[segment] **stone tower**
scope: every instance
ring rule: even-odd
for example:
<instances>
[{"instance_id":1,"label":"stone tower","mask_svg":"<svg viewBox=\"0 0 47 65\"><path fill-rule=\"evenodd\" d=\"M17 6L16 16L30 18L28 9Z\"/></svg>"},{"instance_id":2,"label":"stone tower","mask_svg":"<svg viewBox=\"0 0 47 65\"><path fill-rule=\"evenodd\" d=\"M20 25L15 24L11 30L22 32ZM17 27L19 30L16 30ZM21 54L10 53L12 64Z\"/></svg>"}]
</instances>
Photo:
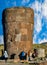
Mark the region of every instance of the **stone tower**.
<instances>
[{"instance_id":1,"label":"stone tower","mask_svg":"<svg viewBox=\"0 0 47 65\"><path fill-rule=\"evenodd\" d=\"M34 21L34 13L33 9L29 8L19 7L15 7L13 8L9 8L4 10L3 13L3 24L4 28L3 26L4 30L4 41L5 49L8 51L9 57L13 54L18 54L22 51L28 52L28 51L32 49L33 38L32 37L33 33Z\"/></svg>"}]
</instances>

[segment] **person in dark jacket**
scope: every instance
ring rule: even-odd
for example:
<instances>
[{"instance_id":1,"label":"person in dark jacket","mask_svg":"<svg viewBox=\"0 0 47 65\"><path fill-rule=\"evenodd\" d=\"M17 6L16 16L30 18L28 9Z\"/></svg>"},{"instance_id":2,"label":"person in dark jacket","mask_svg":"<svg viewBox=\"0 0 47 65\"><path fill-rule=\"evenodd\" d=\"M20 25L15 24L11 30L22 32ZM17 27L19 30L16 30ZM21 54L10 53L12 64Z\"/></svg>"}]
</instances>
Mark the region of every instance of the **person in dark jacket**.
<instances>
[{"instance_id":1,"label":"person in dark jacket","mask_svg":"<svg viewBox=\"0 0 47 65\"><path fill-rule=\"evenodd\" d=\"M24 51L22 51L19 56L21 60L26 60L27 56L27 52L26 54Z\"/></svg>"}]
</instances>

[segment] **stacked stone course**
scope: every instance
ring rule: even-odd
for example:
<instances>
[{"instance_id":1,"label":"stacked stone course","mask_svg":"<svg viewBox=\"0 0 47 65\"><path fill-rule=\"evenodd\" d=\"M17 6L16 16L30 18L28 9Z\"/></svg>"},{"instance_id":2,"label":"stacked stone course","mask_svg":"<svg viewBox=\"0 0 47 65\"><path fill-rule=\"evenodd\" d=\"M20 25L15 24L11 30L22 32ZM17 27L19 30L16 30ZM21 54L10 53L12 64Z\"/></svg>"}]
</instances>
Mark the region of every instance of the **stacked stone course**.
<instances>
[{"instance_id":1,"label":"stacked stone course","mask_svg":"<svg viewBox=\"0 0 47 65\"><path fill-rule=\"evenodd\" d=\"M34 13L33 9L29 8L19 7L20 8L16 7L15 7L13 8L9 8L4 10L3 15L3 19L4 31L5 29L4 34L4 43L6 46L7 51L8 51L9 56L13 54L18 54L22 51L28 52L28 51L32 49L33 37L32 38L33 33L34 23Z\"/></svg>"}]
</instances>

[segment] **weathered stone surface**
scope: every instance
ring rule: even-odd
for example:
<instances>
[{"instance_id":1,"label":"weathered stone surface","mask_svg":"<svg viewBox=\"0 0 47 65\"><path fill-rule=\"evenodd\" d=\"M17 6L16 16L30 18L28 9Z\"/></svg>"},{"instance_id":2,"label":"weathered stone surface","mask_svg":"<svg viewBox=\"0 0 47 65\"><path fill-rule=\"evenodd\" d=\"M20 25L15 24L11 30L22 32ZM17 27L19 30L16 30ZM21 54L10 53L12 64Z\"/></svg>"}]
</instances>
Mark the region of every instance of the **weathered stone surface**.
<instances>
[{"instance_id":1,"label":"weathered stone surface","mask_svg":"<svg viewBox=\"0 0 47 65\"><path fill-rule=\"evenodd\" d=\"M43 61L45 62L37 63L37 65L47 65L47 61Z\"/></svg>"},{"instance_id":2,"label":"weathered stone surface","mask_svg":"<svg viewBox=\"0 0 47 65\"><path fill-rule=\"evenodd\" d=\"M6 46L6 48L8 52L9 56L13 54L18 54L22 51L24 51L29 52L27 51L31 50L32 46L33 41L32 43L33 40L32 39L33 30L34 20L34 13L32 9L28 8L22 8L24 7L20 8L10 8L6 9L3 13L3 17L4 31L5 29L4 34L4 38Z\"/></svg>"}]
</instances>

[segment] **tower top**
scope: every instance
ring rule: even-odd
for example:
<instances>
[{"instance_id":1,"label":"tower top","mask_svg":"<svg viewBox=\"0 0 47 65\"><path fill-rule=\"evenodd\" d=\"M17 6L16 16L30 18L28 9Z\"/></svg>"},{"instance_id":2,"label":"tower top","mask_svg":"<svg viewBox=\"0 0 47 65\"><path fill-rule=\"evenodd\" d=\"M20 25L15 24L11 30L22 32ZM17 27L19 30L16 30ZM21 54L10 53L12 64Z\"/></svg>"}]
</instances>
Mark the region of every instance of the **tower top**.
<instances>
[{"instance_id":1,"label":"tower top","mask_svg":"<svg viewBox=\"0 0 47 65\"><path fill-rule=\"evenodd\" d=\"M6 8L3 12L3 17L4 23L7 22L18 22L16 21L21 22L25 21L23 22L29 22L33 24L34 24L33 20L34 21L33 17L34 19L34 12L32 8L24 7L14 7L12 8Z\"/></svg>"}]
</instances>

